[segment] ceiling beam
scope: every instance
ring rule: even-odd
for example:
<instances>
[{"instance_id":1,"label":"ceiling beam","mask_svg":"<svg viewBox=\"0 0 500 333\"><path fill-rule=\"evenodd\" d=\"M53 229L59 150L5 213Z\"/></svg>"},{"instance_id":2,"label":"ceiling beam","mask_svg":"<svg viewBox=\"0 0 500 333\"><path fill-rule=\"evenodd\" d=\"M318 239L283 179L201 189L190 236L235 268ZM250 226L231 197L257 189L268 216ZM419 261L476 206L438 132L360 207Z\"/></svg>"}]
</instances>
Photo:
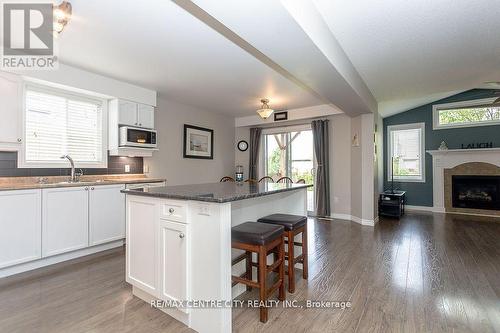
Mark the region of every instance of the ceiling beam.
<instances>
[{"instance_id":1,"label":"ceiling beam","mask_svg":"<svg viewBox=\"0 0 500 333\"><path fill-rule=\"evenodd\" d=\"M221 0L217 1L201 0L172 0L178 5L213 29L274 70L315 96L323 102L352 116L378 111L376 101L334 37L312 3L307 1L285 2L263 0L241 1Z\"/></svg>"}]
</instances>

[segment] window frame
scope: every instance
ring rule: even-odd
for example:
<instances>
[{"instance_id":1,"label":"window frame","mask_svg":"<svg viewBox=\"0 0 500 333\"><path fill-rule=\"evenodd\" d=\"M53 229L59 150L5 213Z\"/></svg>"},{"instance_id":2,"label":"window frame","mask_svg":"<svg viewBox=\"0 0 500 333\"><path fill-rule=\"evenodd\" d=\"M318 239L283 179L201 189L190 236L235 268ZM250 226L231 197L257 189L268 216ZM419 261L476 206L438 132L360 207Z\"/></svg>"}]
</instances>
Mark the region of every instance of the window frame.
<instances>
[{"instance_id":1,"label":"window frame","mask_svg":"<svg viewBox=\"0 0 500 333\"><path fill-rule=\"evenodd\" d=\"M101 115L102 119L101 162L87 162L75 161L75 168L108 168L108 99L94 94L90 92L86 92L74 91L70 89L66 89L32 82L25 82L23 86L21 118L22 132L22 144L18 152L18 168L64 168L69 167L69 162L66 160L48 162L46 161L40 162L26 161L26 154L26 96L29 89L49 94L59 95L65 97L72 97L79 100L100 102L102 106Z\"/></svg>"},{"instance_id":2,"label":"window frame","mask_svg":"<svg viewBox=\"0 0 500 333\"><path fill-rule=\"evenodd\" d=\"M420 142L420 154L421 176L417 178L418 177L412 176L394 176L394 180L398 182L403 182L426 183L426 176L425 135L425 125L424 121L419 123L414 123L397 125L393 125L387 126L387 135L388 133L387 142L388 146L387 165L387 178L390 182L392 178L392 167L393 169L392 160L393 153L392 136L392 132L394 131L414 129L418 129L421 131Z\"/></svg>"},{"instance_id":3,"label":"window frame","mask_svg":"<svg viewBox=\"0 0 500 333\"><path fill-rule=\"evenodd\" d=\"M453 108L462 108L471 107L482 106L493 103L497 97L491 97L493 98L477 99L451 103L437 104L432 105L433 130L437 130L455 128L462 128L483 126L500 125L500 120L497 120L485 122L466 123L454 124L448 124L444 125L439 123L439 111L444 109Z\"/></svg>"}]
</instances>

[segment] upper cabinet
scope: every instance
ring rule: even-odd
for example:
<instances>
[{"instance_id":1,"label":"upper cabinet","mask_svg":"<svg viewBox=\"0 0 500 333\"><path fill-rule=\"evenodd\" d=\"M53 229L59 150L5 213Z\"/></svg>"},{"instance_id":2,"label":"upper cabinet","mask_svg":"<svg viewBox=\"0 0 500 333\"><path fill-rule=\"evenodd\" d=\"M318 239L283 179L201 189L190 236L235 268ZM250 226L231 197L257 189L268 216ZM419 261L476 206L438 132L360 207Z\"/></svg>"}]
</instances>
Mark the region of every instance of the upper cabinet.
<instances>
[{"instance_id":1,"label":"upper cabinet","mask_svg":"<svg viewBox=\"0 0 500 333\"><path fill-rule=\"evenodd\" d=\"M138 126L141 127L154 129L154 107L149 105L139 104L138 103L137 114Z\"/></svg>"},{"instance_id":2,"label":"upper cabinet","mask_svg":"<svg viewBox=\"0 0 500 333\"><path fill-rule=\"evenodd\" d=\"M137 103L122 100L118 100L120 101L117 101L118 112L118 121L120 125L134 126L138 126L137 115Z\"/></svg>"},{"instance_id":3,"label":"upper cabinet","mask_svg":"<svg viewBox=\"0 0 500 333\"><path fill-rule=\"evenodd\" d=\"M21 124L22 118L22 97L23 95L22 80L20 76L4 72L0 72L0 101L2 102L1 109L0 136L0 147L10 150L16 150L22 141L22 128Z\"/></svg>"},{"instance_id":4,"label":"upper cabinet","mask_svg":"<svg viewBox=\"0 0 500 333\"><path fill-rule=\"evenodd\" d=\"M151 157L156 148L128 147L119 147L119 131L120 127L126 126L150 129L154 129L154 115L155 111L153 106L133 102L119 99L114 99L109 102L108 143L109 154L112 156L134 156Z\"/></svg>"},{"instance_id":5,"label":"upper cabinet","mask_svg":"<svg viewBox=\"0 0 500 333\"><path fill-rule=\"evenodd\" d=\"M110 104L110 109L116 108L116 112L118 119L118 125L130 126L146 128L154 128L154 107L149 105L141 104L123 100L113 100Z\"/></svg>"}]
</instances>

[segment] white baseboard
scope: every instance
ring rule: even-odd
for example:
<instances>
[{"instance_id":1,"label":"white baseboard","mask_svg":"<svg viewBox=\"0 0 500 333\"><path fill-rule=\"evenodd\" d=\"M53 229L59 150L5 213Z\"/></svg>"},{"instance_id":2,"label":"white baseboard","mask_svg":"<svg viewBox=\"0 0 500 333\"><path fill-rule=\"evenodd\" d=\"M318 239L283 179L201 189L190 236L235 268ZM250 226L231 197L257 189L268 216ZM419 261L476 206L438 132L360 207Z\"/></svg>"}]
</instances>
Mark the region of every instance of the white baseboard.
<instances>
[{"instance_id":1,"label":"white baseboard","mask_svg":"<svg viewBox=\"0 0 500 333\"><path fill-rule=\"evenodd\" d=\"M125 240L118 240L109 243L90 247L74 251L53 256L32 261L21 264L0 269L0 278L1 278L21 273L40 268L51 265L92 254L118 247L123 246Z\"/></svg>"},{"instance_id":2,"label":"white baseboard","mask_svg":"<svg viewBox=\"0 0 500 333\"><path fill-rule=\"evenodd\" d=\"M412 211L421 211L434 212L436 211L434 207L430 206L421 206L409 205L405 205L405 210Z\"/></svg>"},{"instance_id":3,"label":"white baseboard","mask_svg":"<svg viewBox=\"0 0 500 333\"><path fill-rule=\"evenodd\" d=\"M354 222L360 224L364 226L374 226L378 221L378 217L377 217L373 220L367 219L363 219L352 215L346 214L340 214L334 213L330 215L332 218L337 219L346 220Z\"/></svg>"}]
</instances>

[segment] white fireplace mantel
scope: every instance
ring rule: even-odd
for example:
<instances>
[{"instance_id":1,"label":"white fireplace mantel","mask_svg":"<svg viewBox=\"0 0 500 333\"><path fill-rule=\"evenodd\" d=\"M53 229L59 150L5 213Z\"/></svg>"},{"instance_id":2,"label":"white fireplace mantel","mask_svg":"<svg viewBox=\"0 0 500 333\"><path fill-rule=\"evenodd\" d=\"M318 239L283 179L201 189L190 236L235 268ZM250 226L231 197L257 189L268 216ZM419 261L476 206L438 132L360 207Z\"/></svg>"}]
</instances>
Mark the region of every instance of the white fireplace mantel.
<instances>
[{"instance_id":1,"label":"white fireplace mantel","mask_svg":"<svg viewBox=\"0 0 500 333\"><path fill-rule=\"evenodd\" d=\"M432 155L433 165L433 201L434 211L439 212L445 212L444 201L444 169L452 168L464 163L475 162L480 162L489 163L500 167L500 148L485 148L481 149L460 149L438 150L429 150L426 152Z\"/></svg>"}]
</instances>

